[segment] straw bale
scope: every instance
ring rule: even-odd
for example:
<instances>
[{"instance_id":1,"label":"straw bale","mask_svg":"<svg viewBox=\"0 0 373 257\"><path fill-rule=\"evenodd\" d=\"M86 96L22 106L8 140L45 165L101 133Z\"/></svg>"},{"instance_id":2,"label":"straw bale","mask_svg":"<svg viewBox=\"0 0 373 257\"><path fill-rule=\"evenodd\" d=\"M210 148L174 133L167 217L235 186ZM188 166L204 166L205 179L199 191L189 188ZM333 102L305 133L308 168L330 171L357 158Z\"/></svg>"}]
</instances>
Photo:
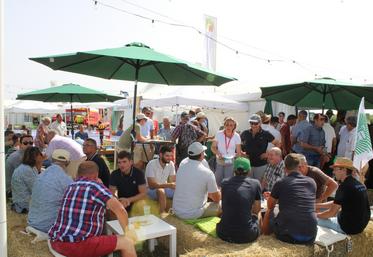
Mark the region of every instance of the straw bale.
<instances>
[{"instance_id":1,"label":"straw bale","mask_svg":"<svg viewBox=\"0 0 373 257\"><path fill-rule=\"evenodd\" d=\"M177 249L180 256L190 257L199 256L218 257L222 256L237 257L245 256L260 257L266 256L271 257L309 257L313 256L318 257L327 256L327 252L325 248L317 245L306 246L287 244L276 239L273 235L269 236L260 236L255 242L246 244L233 244L225 242L217 238L211 237L172 215L165 216L164 220L177 228ZM334 250L329 257L338 256L373 256L370 251L370 247L373 242L373 222L370 222L368 226L362 234L352 236L353 246L353 251L349 254L346 253L346 241L339 242L334 245ZM162 243L168 243L163 240Z\"/></svg>"}]
</instances>

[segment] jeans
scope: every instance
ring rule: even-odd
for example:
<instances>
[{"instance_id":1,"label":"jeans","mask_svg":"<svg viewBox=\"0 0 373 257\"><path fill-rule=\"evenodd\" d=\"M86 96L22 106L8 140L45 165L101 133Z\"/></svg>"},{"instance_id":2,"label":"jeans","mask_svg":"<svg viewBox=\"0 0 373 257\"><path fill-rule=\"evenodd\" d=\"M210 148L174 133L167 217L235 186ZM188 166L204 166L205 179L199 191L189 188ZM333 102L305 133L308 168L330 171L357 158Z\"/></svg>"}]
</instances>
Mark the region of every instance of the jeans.
<instances>
[{"instance_id":1,"label":"jeans","mask_svg":"<svg viewBox=\"0 0 373 257\"><path fill-rule=\"evenodd\" d=\"M306 153L304 154L307 160L308 165L313 166L320 168L320 162L321 156L320 154L312 153Z\"/></svg>"},{"instance_id":2,"label":"jeans","mask_svg":"<svg viewBox=\"0 0 373 257\"><path fill-rule=\"evenodd\" d=\"M333 218L326 219L322 219L318 218L318 225L324 227L329 228L339 233L345 234L345 233L341 228L338 222L338 221L337 217L331 217Z\"/></svg>"},{"instance_id":3,"label":"jeans","mask_svg":"<svg viewBox=\"0 0 373 257\"><path fill-rule=\"evenodd\" d=\"M216 182L218 187L221 187L221 183L223 179L230 178L233 176L233 164L229 164L221 165L218 163L217 162L215 172L215 176Z\"/></svg>"}]
</instances>

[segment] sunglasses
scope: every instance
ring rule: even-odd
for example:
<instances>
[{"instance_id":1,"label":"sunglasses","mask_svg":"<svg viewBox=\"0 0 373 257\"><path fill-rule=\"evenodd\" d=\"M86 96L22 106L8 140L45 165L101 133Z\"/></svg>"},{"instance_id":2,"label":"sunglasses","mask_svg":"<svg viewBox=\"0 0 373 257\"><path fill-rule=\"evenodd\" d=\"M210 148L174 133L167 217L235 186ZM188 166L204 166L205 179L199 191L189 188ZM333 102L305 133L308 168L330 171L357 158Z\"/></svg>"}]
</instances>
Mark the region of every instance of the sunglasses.
<instances>
[{"instance_id":1,"label":"sunglasses","mask_svg":"<svg viewBox=\"0 0 373 257\"><path fill-rule=\"evenodd\" d=\"M27 145L33 145L33 141L28 141L30 142L22 142L22 144L26 146Z\"/></svg>"},{"instance_id":2,"label":"sunglasses","mask_svg":"<svg viewBox=\"0 0 373 257\"><path fill-rule=\"evenodd\" d=\"M259 123L257 122L250 122L250 125L259 125Z\"/></svg>"}]
</instances>

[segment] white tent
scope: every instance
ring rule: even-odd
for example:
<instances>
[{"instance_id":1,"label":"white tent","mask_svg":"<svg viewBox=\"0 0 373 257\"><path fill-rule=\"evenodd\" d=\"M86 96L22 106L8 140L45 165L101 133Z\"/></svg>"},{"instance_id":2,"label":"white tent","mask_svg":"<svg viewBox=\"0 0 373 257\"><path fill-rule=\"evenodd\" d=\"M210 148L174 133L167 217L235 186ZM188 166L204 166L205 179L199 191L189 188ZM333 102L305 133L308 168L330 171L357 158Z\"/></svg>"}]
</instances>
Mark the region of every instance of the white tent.
<instances>
[{"instance_id":1,"label":"white tent","mask_svg":"<svg viewBox=\"0 0 373 257\"><path fill-rule=\"evenodd\" d=\"M198 106L204 108L218 109L225 110L237 110L246 111L248 108L247 104L235 101L214 93L209 93L199 94L195 92L189 92L188 94L176 95L170 95L152 99L145 99L141 101L140 105L143 106L159 107L172 106L179 106L183 105L188 106Z\"/></svg>"},{"instance_id":2,"label":"white tent","mask_svg":"<svg viewBox=\"0 0 373 257\"><path fill-rule=\"evenodd\" d=\"M26 100L21 100L23 101L14 101L13 103L5 104L5 113L26 113L39 114L54 113L65 112L65 110L61 104L53 103L47 103L43 102Z\"/></svg>"}]
</instances>

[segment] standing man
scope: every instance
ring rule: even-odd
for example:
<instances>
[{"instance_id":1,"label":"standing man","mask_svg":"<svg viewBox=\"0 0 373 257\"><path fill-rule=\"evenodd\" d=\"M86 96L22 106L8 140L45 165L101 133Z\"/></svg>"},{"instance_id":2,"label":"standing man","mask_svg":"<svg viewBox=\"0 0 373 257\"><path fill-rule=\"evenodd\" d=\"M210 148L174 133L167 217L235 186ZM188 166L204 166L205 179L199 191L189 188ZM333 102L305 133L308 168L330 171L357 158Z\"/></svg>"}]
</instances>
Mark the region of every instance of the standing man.
<instances>
[{"instance_id":1,"label":"standing man","mask_svg":"<svg viewBox=\"0 0 373 257\"><path fill-rule=\"evenodd\" d=\"M302 148L301 153L306 157L308 165L314 166L320 168L320 161L322 157L327 163L329 160L325 146L326 141L325 140L325 133L323 127L325 120L324 116L321 114L315 114L314 119L314 124L306 128L301 135L299 139L301 148Z\"/></svg>"},{"instance_id":2,"label":"standing man","mask_svg":"<svg viewBox=\"0 0 373 257\"><path fill-rule=\"evenodd\" d=\"M308 112L304 110L301 110L298 114L298 118L297 123L296 123L291 131L291 140L292 150L296 153L302 153L303 148L301 147L300 143L300 139L302 132L308 127L312 125L307 121Z\"/></svg>"},{"instance_id":3,"label":"standing man","mask_svg":"<svg viewBox=\"0 0 373 257\"><path fill-rule=\"evenodd\" d=\"M57 114L56 116L56 120L50 125L50 129L53 130L57 131L57 134L60 136L66 136L67 134L67 129L66 124L63 120L61 114Z\"/></svg>"},{"instance_id":4,"label":"standing man","mask_svg":"<svg viewBox=\"0 0 373 257\"><path fill-rule=\"evenodd\" d=\"M283 123L280 130L281 138L281 147L283 155L284 156L285 156L290 153L291 153L291 143L292 145L291 138L291 132L290 128L296 123L296 116L291 114L287 117L287 121Z\"/></svg>"},{"instance_id":5,"label":"standing man","mask_svg":"<svg viewBox=\"0 0 373 257\"><path fill-rule=\"evenodd\" d=\"M79 165L78 175L78 179L68 187L64 194L61 207L58 213L57 219L48 233L51 241L51 247L57 252L65 256L79 256L92 257L103 256L119 250L122 257L136 257L134 245L132 240L125 236L113 235L103 235L106 210L107 208L114 212L118 220L123 231L127 231L128 219L127 213L118 200L112 195L110 191L99 182L97 165L91 161L86 161Z\"/></svg>"},{"instance_id":6,"label":"standing man","mask_svg":"<svg viewBox=\"0 0 373 257\"><path fill-rule=\"evenodd\" d=\"M367 193L366 187L352 176L353 171L357 171L353 165L352 161L350 159L343 157L338 157L335 163L332 167L337 180L341 182L341 183L336 193L334 201L329 201L331 202L317 204L317 209L321 208L328 209L317 213L318 221L318 225L332 229L340 233L349 234L357 234L362 232L369 222L371 213Z\"/></svg>"},{"instance_id":7,"label":"standing man","mask_svg":"<svg viewBox=\"0 0 373 257\"><path fill-rule=\"evenodd\" d=\"M278 114L279 122L279 126L281 130L281 126L285 123L285 113L283 112L279 112Z\"/></svg>"},{"instance_id":8,"label":"standing man","mask_svg":"<svg viewBox=\"0 0 373 257\"><path fill-rule=\"evenodd\" d=\"M63 149L67 150L70 154L70 162L67 168L68 175L75 179L76 177L78 168L81 163L86 160L86 157L82 150L82 146L74 140L68 137L65 137L58 135L56 130L49 130L47 136L47 140L48 146L46 150L46 155L51 161L52 157L52 153L57 149Z\"/></svg>"},{"instance_id":9,"label":"standing man","mask_svg":"<svg viewBox=\"0 0 373 257\"><path fill-rule=\"evenodd\" d=\"M337 151L337 156L340 157L346 157L350 159L353 159L354 153L356 134L357 119L356 116L349 116L345 119L346 125L342 126L339 133L339 138L340 138Z\"/></svg>"},{"instance_id":10,"label":"standing man","mask_svg":"<svg viewBox=\"0 0 373 257\"><path fill-rule=\"evenodd\" d=\"M266 131L261 128L261 119L259 115L253 114L249 120L250 125L250 129L243 131L241 135L242 147L242 151L246 153L250 160L252 167L250 177L257 179L260 181L262 180L265 170L267 166L267 155L266 151L267 149L268 143L272 143L275 146L279 146L279 143L270 132Z\"/></svg>"},{"instance_id":11,"label":"standing man","mask_svg":"<svg viewBox=\"0 0 373 257\"><path fill-rule=\"evenodd\" d=\"M194 142L198 141L202 141L206 135L205 133L195 126L189 123L189 117L186 112L182 112L180 118L180 123L173 131L171 135L173 140L171 141L176 142L177 139L176 152L176 164L179 165L182 160L188 156L188 147Z\"/></svg>"},{"instance_id":12,"label":"standing man","mask_svg":"<svg viewBox=\"0 0 373 257\"><path fill-rule=\"evenodd\" d=\"M106 187L109 188L110 176L110 172L108 167L105 161L98 152L97 143L94 139L90 138L88 138L84 141L83 146L83 151L86 156L87 160L95 162L99 168L99 174L98 176Z\"/></svg>"},{"instance_id":13,"label":"standing man","mask_svg":"<svg viewBox=\"0 0 373 257\"><path fill-rule=\"evenodd\" d=\"M235 176L223 181L221 190L222 196L222 212L221 221L216 226L216 230L218 237L225 241L233 243L248 243L257 239L260 234L260 229L259 220L261 208L261 188L258 181L247 177L247 175L250 169L250 160L239 156L234 162L234 170Z\"/></svg>"},{"instance_id":14,"label":"standing man","mask_svg":"<svg viewBox=\"0 0 373 257\"><path fill-rule=\"evenodd\" d=\"M264 176L261 182L262 189L271 192L273 187L276 182L282 179L285 175L284 166L284 162L282 158L282 154L281 149L277 147L274 147L268 151L267 160L268 164L264 174Z\"/></svg>"},{"instance_id":15,"label":"standing man","mask_svg":"<svg viewBox=\"0 0 373 257\"><path fill-rule=\"evenodd\" d=\"M271 117L271 115L262 114L264 115L261 117L262 123L261 128L271 133L277 142L281 143L281 136L280 132L271 124L278 124L278 117ZM271 150L270 149L275 146L271 143L268 143L267 150ZM273 119L273 123L272 121Z\"/></svg>"},{"instance_id":16,"label":"standing man","mask_svg":"<svg viewBox=\"0 0 373 257\"><path fill-rule=\"evenodd\" d=\"M300 172L305 176L307 176L315 180L316 186L316 202L322 202L326 200L337 189L338 185L332 178L328 176L322 171L319 168L311 166L308 165L305 156L301 154L299 154L300 163L299 168Z\"/></svg>"},{"instance_id":17,"label":"standing man","mask_svg":"<svg viewBox=\"0 0 373 257\"><path fill-rule=\"evenodd\" d=\"M182 219L195 219L203 217L216 216L220 213L220 207L219 202L221 199L221 195L218 189L213 172L208 168L202 164L202 160L204 160L206 147L198 142L193 142L188 148L188 158L183 161L178 170L176 177L176 187L173 200L173 208L175 215ZM209 197L212 201L210 202L206 201Z\"/></svg>"},{"instance_id":18,"label":"standing man","mask_svg":"<svg viewBox=\"0 0 373 257\"><path fill-rule=\"evenodd\" d=\"M133 166L133 162L131 158L131 153L123 151L118 154L118 167L120 168L112 172L110 176L110 190L114 196L117 194L119 200L129 213L131 209L133 204L133 203L140 200L145 199L147 191L145 178L143 172Z\"/></svg>"},{"instance_id":19,"label":"standing man","mask_svg":"<svg viewBox=\"0 0 373 257\"><path fill-rule=\"evenodd\" d=\"M151 199L159 201L160 213L167 211L166 207L167 199L172 199L174 194L176 177L175 172L175 167L173 161L172 163L173 153L171 147L165 145L161 147L158 159L154 159L149 162L146 168L146 172L145 172L148 188L148 195Z\"/></svg>"},{"instance_id":20,"label":"standing man","mask_svg":"<svg viewBox=\"0 0 373 257\"><path fill-rule=\"evenodd\" d=\"M316 185L313 179L302 175L299 171L300 160L298 154L290 154L284 159L286 176L275 184L267 201L267 210L264 218L262 230L264 234L268 235L273 231L278 239L284 242L295 244L313 244L317 233L317 222L315 210ZM277 203L279 204L279 214L274 218L274 210Z\"/></svg>"}]
</instances>

